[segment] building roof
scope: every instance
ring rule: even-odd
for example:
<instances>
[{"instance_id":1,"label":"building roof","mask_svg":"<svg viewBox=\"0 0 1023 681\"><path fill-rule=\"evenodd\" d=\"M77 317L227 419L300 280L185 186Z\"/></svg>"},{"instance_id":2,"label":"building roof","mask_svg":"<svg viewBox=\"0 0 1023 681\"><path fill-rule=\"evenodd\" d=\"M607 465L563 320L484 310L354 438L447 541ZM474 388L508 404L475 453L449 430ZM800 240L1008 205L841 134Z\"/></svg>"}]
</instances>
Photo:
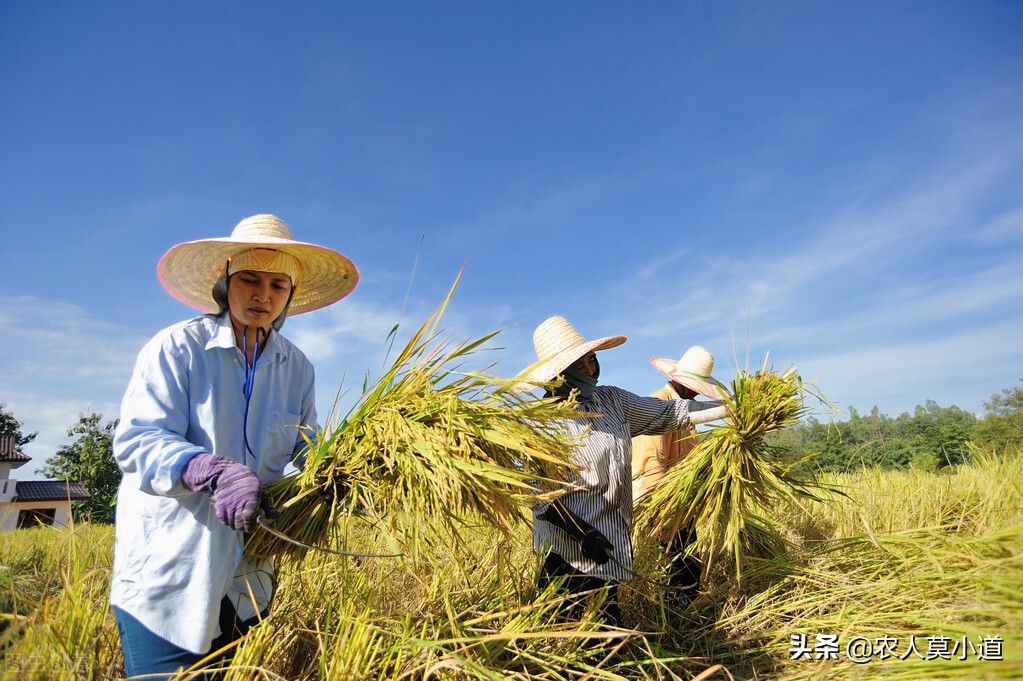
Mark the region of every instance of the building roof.
<instances>
[{"instance_id":1,"label":"building roof","mask_svg":"<svg viewBox=\"0 0 1023 681\"><path fill-rule=\"evenodd\" d=\"M82 500L91 498L91 494L82 483L75 481L17 481L14 500L19 502L34 501L47 501Z\"/></svg>"},{"instance_id":2,"label":"building roof","mask_svg":"<svg viewBox=\"0 0 1023 681\"><path fill-rule=\"evenodd\" d=\"M4 462L22 464L31 460L31 458L23 454L18 447L15 435L2 435L0 438L0 462Z\"/></svg>"}]
</instances>

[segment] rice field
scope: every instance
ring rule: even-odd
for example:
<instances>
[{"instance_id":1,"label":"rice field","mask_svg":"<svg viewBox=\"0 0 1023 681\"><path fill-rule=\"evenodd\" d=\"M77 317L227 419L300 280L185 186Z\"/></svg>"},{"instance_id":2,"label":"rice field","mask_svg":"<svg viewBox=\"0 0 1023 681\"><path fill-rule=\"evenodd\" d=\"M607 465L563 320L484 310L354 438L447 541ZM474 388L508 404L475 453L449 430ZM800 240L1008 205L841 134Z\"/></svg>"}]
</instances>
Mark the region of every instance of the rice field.
<instances>
[{"instance_id":1,"label":"rice field","mask_svg":"<svg viewBox=\"0 0 1023 681\"><path fill-rule=\"evenodd\" d=\"M727 559L709 568L702 594L687 612L670 612L663 606L660 553L652 540L637 541L637 575L623 590L623 613L629 629L609 631L587 621L564 625L551 615L556 596L535 591L536 564L527 523L504 535L483 519L457 533L422 538L418 554L400 559L360 559L313 552L286 555L280 562L278 594L269 617L237 646L222 676L229 679L1023 679L1023 459L984 456L950 474L865 471L822 479L845 493L819 499L791 498L773 508L770 520L785 538L785 552L747 563L740 583ZM112 551L112 527L82 524L67 529L40 528L0 534L0 668L5 679L115 679L124 677L117 635L106 600ZM334 540L355 551L377 552L382 533L365 518L353 516Z\"/></svg>"}]
</instances>

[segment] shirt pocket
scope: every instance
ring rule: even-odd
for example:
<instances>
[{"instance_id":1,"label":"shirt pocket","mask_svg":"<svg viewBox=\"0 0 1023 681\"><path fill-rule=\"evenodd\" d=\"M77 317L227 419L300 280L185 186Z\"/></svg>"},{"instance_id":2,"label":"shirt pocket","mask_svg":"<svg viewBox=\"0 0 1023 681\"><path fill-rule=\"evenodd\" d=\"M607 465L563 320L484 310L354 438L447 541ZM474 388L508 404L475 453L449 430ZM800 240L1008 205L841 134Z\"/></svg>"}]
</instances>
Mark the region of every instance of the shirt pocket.
<instances>
[{"instance_id":1,"label":"shirt pocket","mask_svg":"<svg viewBox=\"0 0 1023 681\"><path fill-rule=\"evenodd\" d=\"M259 477L265 482L273 481L282 477L284 469L292 459L292 455L297 443L302 439L300 428L302 422L300 414L284 411L276 411L270 413L265 424L263 454L260 458L260 468Z\"/></svg>"}]
</instances>

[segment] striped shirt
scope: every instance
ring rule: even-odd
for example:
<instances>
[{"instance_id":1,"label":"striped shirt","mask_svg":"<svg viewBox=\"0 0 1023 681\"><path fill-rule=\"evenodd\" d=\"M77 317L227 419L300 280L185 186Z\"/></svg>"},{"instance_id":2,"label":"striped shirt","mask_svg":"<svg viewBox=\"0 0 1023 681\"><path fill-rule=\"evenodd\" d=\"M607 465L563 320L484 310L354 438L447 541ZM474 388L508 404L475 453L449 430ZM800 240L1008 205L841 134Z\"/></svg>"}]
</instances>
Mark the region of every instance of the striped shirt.
<instances>
[{"instance_id":1,"label":"striped shirt","mask_svg":"<svg viewBox=\"0 0 1023 681\"><path fill-rule=\"evenodd\" d=\"M592 399L580 402L578 410L599 415L591 418L567 419L564 423L565 431L581 440L573 455L573 460L580 472L569 480L578 487L559 498L565 507L604 534L614 546L610 562L600 565L582 555L579 541L540 517L547 509L549 504L537 504L533 510L534 547L540 554L549 549L560 556L581 572L610 581L620 581L632 577L633 552L631 538L633 504L632 495L632 437L645 434L658 434L690 427L689 400L664 400L640 396L617 387L599 385L594 388Z\"/></svg>"}]
</instances>

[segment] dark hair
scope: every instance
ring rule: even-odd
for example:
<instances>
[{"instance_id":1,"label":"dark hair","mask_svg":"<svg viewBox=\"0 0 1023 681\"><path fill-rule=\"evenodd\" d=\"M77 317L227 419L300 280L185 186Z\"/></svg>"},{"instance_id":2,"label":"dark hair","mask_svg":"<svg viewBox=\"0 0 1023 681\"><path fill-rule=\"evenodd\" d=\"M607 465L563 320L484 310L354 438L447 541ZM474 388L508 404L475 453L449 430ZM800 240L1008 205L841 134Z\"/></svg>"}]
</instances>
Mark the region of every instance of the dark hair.
<instances>
[{"instance_id":1,"label":"dark hair","mask_svg":"<svg viewBox=\"0 0 1023 681\"><path fill-rule=\"evenodd\" d=\"M214 285L212 289L212 296L218 307L218 316L229 309L228 296L229 281L230 277L225 274ZM280 315L273 321L271 325L273 329L279 331L285 322L295 289L293 285L287 302L284 307Z\"/></svg>"}]
</instances>

